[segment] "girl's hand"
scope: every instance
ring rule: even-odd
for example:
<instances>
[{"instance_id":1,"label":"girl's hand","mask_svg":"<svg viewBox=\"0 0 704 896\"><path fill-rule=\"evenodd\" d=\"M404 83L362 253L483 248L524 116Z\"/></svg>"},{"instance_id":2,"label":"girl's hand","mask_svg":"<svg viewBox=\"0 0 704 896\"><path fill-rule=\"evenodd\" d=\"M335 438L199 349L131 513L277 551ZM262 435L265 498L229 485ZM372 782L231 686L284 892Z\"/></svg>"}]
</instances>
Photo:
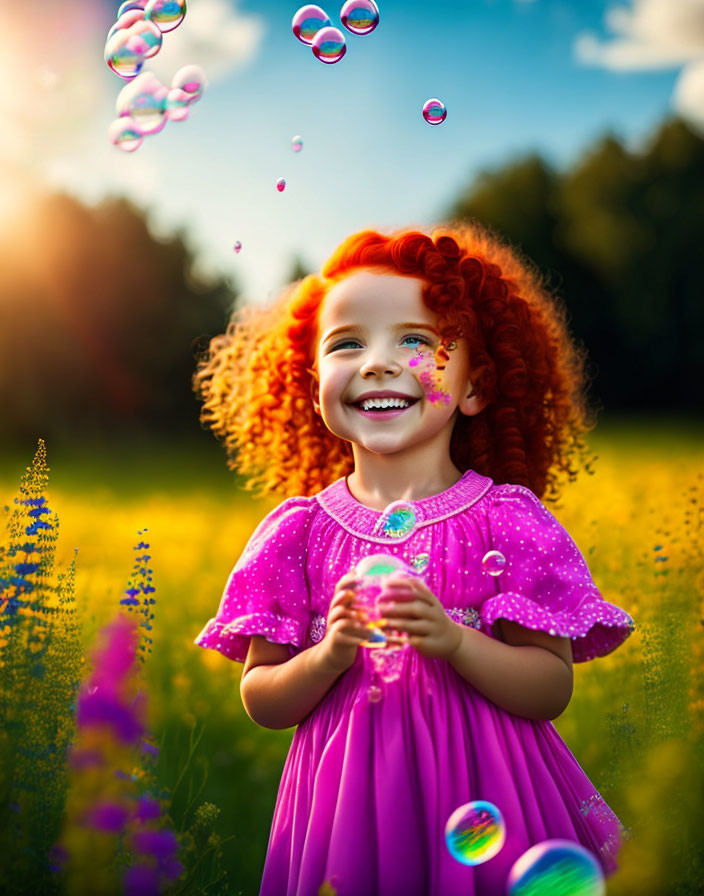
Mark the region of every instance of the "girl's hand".
<instances>
[{"instance_id":1,"label":"girl's hand","mask_svg":"<svg viewBox=\"0 0 704 896\"><path fill-rule=\"evenodd\" d=\"M424 656L447 659L460 645L462 636L460 625L449 618L438 599L419 578L401 573L392 575L386 583L379 605L379 610L384 616L389 624L385 627L406 635L411 646Z\"/></svg>"},{"instance_id":2,"label":"girl's hand","mask_svg":"<svg viewBox=\"0 0 704 896\"><path fill-rule=\"evenodd\" d=\"M334 671L342 673L353 665L360 642L365 641L369 635L369 629L363 625L359 613L355 608L357 576L353 573L348 573L340 578L336 586L327 617L326 634L319 644L324 663Z\"/></svg>"}]
</instances>

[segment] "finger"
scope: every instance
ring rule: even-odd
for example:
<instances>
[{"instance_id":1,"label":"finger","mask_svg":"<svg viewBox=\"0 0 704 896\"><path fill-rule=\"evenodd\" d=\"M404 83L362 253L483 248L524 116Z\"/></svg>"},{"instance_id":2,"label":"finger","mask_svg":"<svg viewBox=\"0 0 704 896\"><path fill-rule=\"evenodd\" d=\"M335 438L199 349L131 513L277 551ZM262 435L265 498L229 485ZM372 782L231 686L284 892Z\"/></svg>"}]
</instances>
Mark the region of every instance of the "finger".
<instances>
[{"instance_id":1,"label":"finger","mask_svg":"<svg viewBox=\"0 0 704 896\"><path fill-rule=\"evenodd\" d=\"M413 619L402 619L400 620L395 620L387 626L384 626L384 630L390 629L406 635L418 635L427 636L431 631L431 627L427 620Z\"/></svg>"},{"instance_id":2,"label":"finger","mask_svg":"<svg viewBox=\"0 0 704 896\"><path fill-rule=\"evenodd\" d=\"M378 605L379 612L389 618L426 618L428 607L422 601L416 600L403 600L396 603L392 601L388 602L383 602Z\"/></svg>"}]
</instances>

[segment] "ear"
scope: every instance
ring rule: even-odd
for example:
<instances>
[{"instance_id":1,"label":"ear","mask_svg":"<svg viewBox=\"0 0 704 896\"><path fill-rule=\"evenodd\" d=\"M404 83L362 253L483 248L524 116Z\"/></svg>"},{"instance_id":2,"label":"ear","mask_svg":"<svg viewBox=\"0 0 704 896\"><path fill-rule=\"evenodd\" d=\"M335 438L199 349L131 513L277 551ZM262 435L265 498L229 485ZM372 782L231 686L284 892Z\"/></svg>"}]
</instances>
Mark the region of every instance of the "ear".
<instances>
[{"instance_id":1,"label":"ear","mask_svg":"<svg viewBox=\"0 0 704 896\"><path fill-rule=\"evenodd\" d=\"M314 410L314 412L320 416L321 412L319 401L319 378L317 372L314 368L309 368L307 371L311 377L309 381L309 391Z\"/></svg>"},{"instance_id":2,"label":"ear","mask_svg":"<svg viewBox=\"0 0 704 896\"><path fill-rule=\"evenodd\" d=\"M459 409L461 413L467 416L472 416L481 412L486 406L488 402L477 395L472 384L468 381L465 393L459 402Z\"/></svg>"}]
</instances>

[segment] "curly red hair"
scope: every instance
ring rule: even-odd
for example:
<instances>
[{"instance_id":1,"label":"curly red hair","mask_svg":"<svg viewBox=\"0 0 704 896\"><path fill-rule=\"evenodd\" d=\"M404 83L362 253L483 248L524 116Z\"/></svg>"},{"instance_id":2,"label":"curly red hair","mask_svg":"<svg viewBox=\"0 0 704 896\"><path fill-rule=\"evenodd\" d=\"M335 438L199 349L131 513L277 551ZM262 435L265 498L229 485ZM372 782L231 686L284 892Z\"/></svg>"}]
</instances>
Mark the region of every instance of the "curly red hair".
<instances>
[{"instance_id":1,"label":"curly red hair","mask_svg":"<svg viewBox=\"0 0 704 896\"><path fill-rule=\"evenodd\" d=\"M371 230L352 235L335 250L318 275L311 275L287 289L270 309L243 308L230 323L225 334L213 338L194 375L194 388L204 400L201 418L225 444L228 466L245 475L248 488L287 495L312 495L354 469L351 446L328 431L312 407L311 392L318 314L328 290L350 272L362 268L375 268L425 280L424 303L438 314L442 335L447 340L461 335L467 340L474 390L488 405L476 416L458 414L451 440L451 460L460 471L472 469L500 483L510 482L527 486L539 497L554 500L565 477L573 479L585 454L584 434L594 425L586 394L586 354L569 336L564 307L544 288L535 266L477 223L440 226L429 234L407 230L385 235Z\"/></svg>"}]
</instances>

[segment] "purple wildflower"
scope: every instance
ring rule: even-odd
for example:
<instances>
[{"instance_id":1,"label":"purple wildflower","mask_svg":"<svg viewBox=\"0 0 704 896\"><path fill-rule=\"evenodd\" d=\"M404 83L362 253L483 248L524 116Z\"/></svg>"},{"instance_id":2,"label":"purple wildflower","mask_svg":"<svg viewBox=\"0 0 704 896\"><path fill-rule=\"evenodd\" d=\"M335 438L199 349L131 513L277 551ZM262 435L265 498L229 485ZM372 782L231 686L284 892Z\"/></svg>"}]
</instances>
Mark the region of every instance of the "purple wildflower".
<instances>
[{"instance_id":1,"label":"purple wildflower","mask_svg":"<svg viewBox=\"0 0 704 896\"><path fill-rule=\"evenodd\" d=\"M136 818L141 822L160 817L161 808L160 803L147 795L140 796L136 814Z\"/></svg>"},{"instance_id":2,"label":"purple wildflower","mask_svg":"<svg viewBox=\"0 0 704 896\"><path fill-rule=\"evenodd\" d=\"M93 808L89 814L89 823L99 830L113 833L117 833L123 828L129 817L129 812L122 806L118 804L109 802L104 802L97 805Z\"/></svg>"},{"instance_id":3,"label":"purple wildflower","mask_svg":"<svg viewBox=\"0 0 704 896\"><path fill-rule=\"evenodd\" d=\"M144 865L134 865L127 870L124 876L125 891L128 896L158 896L159 892L159 877L158 872L154 868Z\"/></svg>"}]
</instances>

